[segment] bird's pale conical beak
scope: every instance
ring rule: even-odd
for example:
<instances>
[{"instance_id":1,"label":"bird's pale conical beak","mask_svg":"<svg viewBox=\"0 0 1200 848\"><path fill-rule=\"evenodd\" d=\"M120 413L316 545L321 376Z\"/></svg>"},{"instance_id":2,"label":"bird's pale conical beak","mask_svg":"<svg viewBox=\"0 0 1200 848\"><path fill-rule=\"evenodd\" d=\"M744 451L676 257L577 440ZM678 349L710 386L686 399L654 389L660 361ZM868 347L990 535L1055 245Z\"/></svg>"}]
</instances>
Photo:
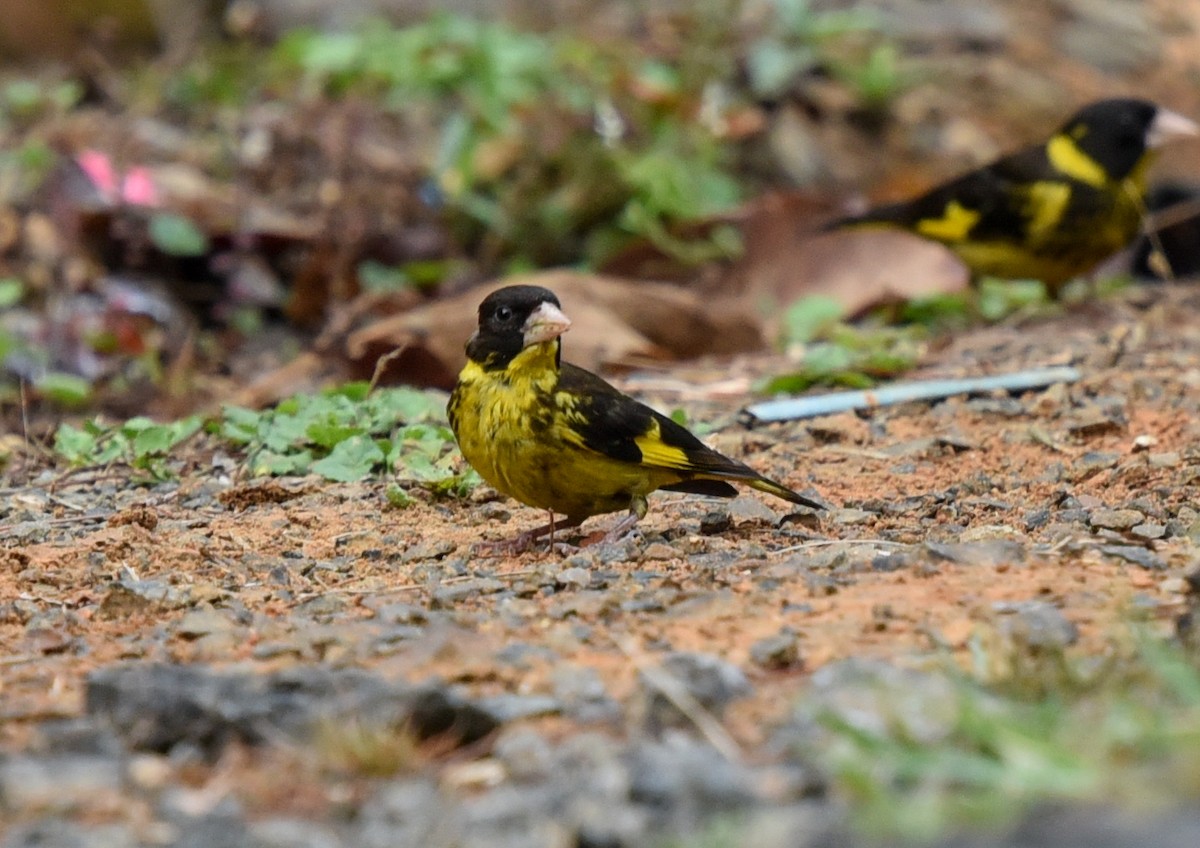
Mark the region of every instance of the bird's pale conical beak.
<instances>
[{"instance_id":1,"label":"bird's pale conical beak","mask_svg":"<svg viewBox=\"0 0 1200 848\"><path fill-rule=\"evenodd\" d=\"M571 321L559 308L548 302L543 302L532 312L522 327L524 347L552 340L559 337L571 327Z\"/></svg>"},{"instance_id":2,"label":"bird's pale conical beak","mask_svg":"<svg viewBox=\"0 0 1200 848\"><path fill-rule=\"evenodd\" d=\"M1185 116L1167 109L1160 108L1156 114L1147 132L1146 139L1146 145L1150 148L1156 148L1175 138L1200 134L1200 125Z\"/></svg>"}]
</instances>

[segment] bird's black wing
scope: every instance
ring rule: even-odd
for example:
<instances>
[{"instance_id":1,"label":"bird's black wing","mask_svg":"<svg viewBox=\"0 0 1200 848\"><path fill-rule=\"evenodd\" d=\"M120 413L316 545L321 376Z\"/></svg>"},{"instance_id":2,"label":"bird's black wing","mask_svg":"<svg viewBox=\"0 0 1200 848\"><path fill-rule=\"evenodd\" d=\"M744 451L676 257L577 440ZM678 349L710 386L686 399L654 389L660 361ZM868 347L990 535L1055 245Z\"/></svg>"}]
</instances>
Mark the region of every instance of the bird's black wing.
<instances>
[{"instance_id":1,"label":"bird's black wing","mask_svg":"<svg viewBox=\"0 0 1200 848\"><path fill-rule=\"evenodd\" d=\"M990 164L943 183L914 199L880 206L861 215L844 218L829 224L828 229L876 224L899 226L929 235L928 227L938 228L938 222L951 222L955 215L954 206L978 216L969 227L964 226L960 233L949 227L945 241L958 241L966 238L1001 239L1018 237L1024 228L1028 211L1027 193L1029 186L1052 178L1055 174L1048 161L1044 146L1033 146L1006 156Z\"/></svg>"},{"instance_id":2,"label":"bird's black wing","mask_svg":"<svg viewBox=\"0 0 1200 848\"><path fill-rule=\"evenodd\" d=\"M760 476L752 469L709 448L684 427L621 392L599 377L583 369L563 363L557 390L565 395L565 421L585 446L613 459L634 463L675 469L685 473L718 475L731 478L756 479Z\"/></svg>"}]
</instances>

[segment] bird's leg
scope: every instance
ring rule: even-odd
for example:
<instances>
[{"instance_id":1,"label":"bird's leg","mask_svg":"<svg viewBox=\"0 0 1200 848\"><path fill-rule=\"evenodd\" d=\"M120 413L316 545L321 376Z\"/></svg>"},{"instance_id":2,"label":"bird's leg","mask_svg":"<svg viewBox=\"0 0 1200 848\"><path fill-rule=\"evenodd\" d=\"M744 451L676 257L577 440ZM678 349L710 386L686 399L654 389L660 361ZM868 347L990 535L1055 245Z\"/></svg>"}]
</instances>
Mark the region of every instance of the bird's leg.
<instances>
[{"instance_id":1,"label":"bird's leg","mask_svg":"<svg viewBox=\"0 0 1200 848\"><path fill-rule=\"evenodd\" d=\"M610 528L601 539L598 544L609 544L620 540L635 526L640 519L644 517L648 509L648 503L645 495L636 495L631 498L630 512Z\"/></svg>"},{"instance_id":2,"label":"bird's leg","mask_svg":"<svg viewBox=\"0 0 1200 848\"><path fill-rule=\"evenodd\" d=\"M596 544L609 544L620 540L636 525L640 518L636 513L632 512L623 517L611 527Z\"/></svg>"},{"instance_id":3,"label":"bird's leg","mask_svg":"<svg viewBox=\"0 0 1200 848\"><path fill-rule=\"evenodd\" d=\"M557 522L553 518L553 512L549 512L550 519L547 524L523 532L511 539L492 542L479 543L476 547L476 551L486 556L514 555L526 552L532 548L538 539L549 534L551 551L554 547L554 531L577 526L581 521L568 518Z\"/></svg>"}]
</instances>

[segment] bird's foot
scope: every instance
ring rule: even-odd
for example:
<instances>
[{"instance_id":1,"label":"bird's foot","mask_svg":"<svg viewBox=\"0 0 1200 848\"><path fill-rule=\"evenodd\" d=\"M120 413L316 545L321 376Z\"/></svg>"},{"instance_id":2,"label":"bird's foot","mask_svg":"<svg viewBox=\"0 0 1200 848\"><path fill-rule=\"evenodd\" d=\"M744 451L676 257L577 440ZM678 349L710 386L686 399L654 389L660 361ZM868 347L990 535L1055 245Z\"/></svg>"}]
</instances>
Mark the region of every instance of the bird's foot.
<instances>
[{"instance_id":1,"label":"bird's foot","mask_svg":"<svg viewBox=\"0 0 1200 848\"><path fill-rule=\"evenodd\" d=\"M636 525L639 520L639 516L634 513L630 513L614 524L595 544L601 545L614 543L620 541L625 538Z\"/></svg>"},{"instance_id":2,"label":"bird's foot","mask_svg":"<svg viewBox=\"0 0 1200 848\"><path fill-rule=\"evenodd\" d=\"M476 543L471 550L473 554L482 557L514 556L527 552L535 547L538 540L548 535L550 539L548 549L552 551L574 553L579 549L564 542L557 542L554 538L555 532L577 526L579 522L566 519L556 522L552 520L546 524L521 533L510 539Z\"/></svg>"}]
</instances>

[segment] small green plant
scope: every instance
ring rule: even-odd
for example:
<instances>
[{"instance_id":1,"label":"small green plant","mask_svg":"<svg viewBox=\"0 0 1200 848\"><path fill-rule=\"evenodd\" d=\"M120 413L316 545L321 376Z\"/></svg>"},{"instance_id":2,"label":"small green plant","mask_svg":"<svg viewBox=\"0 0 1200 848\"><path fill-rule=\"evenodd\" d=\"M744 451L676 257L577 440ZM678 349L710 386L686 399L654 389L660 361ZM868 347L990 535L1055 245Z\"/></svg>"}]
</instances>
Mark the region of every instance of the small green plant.
<instances>
[{"instance_id":1,"label":"small green plant","mask_svg":"<svg viewBox=\"0 0 1200 848\"><path fill-rule=\"evenodd\" d=\"M842 307L831 299L818 296L799 300L786 310L783 323L783 343L800 351L800 367L792 372L771 378L758 388L765 393L797 393L816 385L865 388L875 385L878 380L894 377L915 367L923 350L926 332L923 327L855 326L844 323Z\"/></svg>"},{"instance_id":2,"label":"small green plant","mask_svg":"<svg viewBox=\"0 0 1200 848\"><path fill-rule=\"evenodd\" d=\"M976 645L977 669L970 675L951 665L921 681L879 678L872 694L861 697L859 714L834 706L820 708L817 720L828 731L821 754L839 790L851 803L856 820L875 833L929 839L957 827L1007 821L1038 804L1073 801L1153 808L1172 803L1194 803L1200 796L1200 669L1181 649L1141 636L1133 647L1118 647L1103 657L1070 656L1061 650L1020 646L986 649Z\"/></svg>"},{"instance_id":3,"label":"small green plant","mask_svg":"<svg viewBox=\"0 0 1200 848\"><path fill-rule=\"evenodd\" d=\"M444 422L444 400L435 394L408 388L390 388L369 392L367 383L354 383L317 394L295 396L266 411L227 406L220 422L213 427L217 435L242 447L247 453L246 465L252 475L288 475L313 473L335 481L357 481L380 471L391 471L401 479L422 485L440 494L463 495L476 485L479 479L473 470L462 470L451 432Z\"/></svg>"},{"instance_id":4,"label":"small green plant","mask_svg":"<svg viewBox=\"0 0 1200 848\"><path fill-rule=\"evenodd\" d=\"M167 424L158 424L146 417L137 417L118 425L105 425L94 419L85 422L79 427L63 423L56 432L53 450L73 467L100 466L121 463L146 473L151 480L167 479L172 475L167 462L171 450L200 430L203 423L199 416L193 416Z\"/></svg>"}]
</instances>

